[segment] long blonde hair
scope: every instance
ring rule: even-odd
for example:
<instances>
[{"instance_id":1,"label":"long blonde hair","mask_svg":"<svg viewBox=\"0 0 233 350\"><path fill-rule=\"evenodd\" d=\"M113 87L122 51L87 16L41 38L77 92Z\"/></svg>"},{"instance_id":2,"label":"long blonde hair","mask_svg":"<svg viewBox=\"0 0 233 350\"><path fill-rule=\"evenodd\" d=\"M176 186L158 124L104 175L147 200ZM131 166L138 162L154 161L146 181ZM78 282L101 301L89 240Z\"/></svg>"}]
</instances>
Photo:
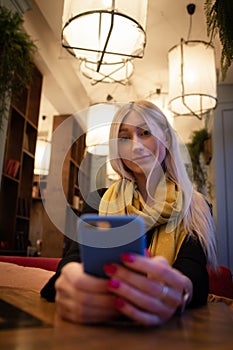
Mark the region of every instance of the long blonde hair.
<instances>
[{"instance_id":1,"label":"long blonde hair","mask_svg":"<svg viewBox=\"0 0 233 350\"><path fill-rule=\"evenodd\" d=\"M151 102L142 100L124 104L116 113L111 124L109 140L110 156L111 167L123 178L133 180L133 175L124 165L120 157L118 150L118 137L120 125L129 112L134 111L144 118L151 130L152 134L156 137L155 133L153 133L153 127L159 127L165 135L167 152L164 162L165 168L167 173L172 180L180 186L183 196L183 209L181 214L185 229L189 232L189 235L198 236L198 237L207 257L207 263L217 267L216 249L215 228L209 205L203 195L195 190L187 172L185 165L182 158L178 141L177 135L165 116L159 108ZM151 178L149 174L147 181Z\"/></svg>"}]
</instances>

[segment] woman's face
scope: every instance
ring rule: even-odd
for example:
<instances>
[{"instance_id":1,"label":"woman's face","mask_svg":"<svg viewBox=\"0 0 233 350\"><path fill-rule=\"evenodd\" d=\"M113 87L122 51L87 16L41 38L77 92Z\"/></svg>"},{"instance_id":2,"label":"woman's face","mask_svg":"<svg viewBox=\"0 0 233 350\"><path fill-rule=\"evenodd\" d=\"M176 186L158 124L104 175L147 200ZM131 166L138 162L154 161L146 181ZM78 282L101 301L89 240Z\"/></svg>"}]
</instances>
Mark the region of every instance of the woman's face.
<instances>
[{"instance_id":1,"label":"woman's face","mask_svg":"<svg viewBox=\"0 0 233 350\"><path fill-rule=\"evenodd\" d=\"M152 136L151 130L148 126L144 119L136 112L132 111L125 117L120 127L118 137L119 138L118 142L119 154L125 166L130 170L136 175L143 175L147 176L151 169L157 165L161 165L166 155L166 148L164 144L164 137L163 133L158 126L153 133L157 135L156 139L153 134ZM150 126L150 120L148 120L149 124ZM153 121L153 125L155 124Z\"/></svg>"}]
</instances>

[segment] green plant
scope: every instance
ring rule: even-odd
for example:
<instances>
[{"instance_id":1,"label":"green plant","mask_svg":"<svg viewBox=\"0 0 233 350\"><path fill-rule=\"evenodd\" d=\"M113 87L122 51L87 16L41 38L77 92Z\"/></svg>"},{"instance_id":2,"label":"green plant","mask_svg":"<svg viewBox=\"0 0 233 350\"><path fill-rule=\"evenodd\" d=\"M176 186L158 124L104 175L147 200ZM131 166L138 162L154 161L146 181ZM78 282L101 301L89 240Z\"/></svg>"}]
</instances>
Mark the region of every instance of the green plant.
<instances>
[{"instance_id":1,"label":"green plant","mask_svg":"<svg viewBox=\"0 0 233 350\"><path fill-rule=\"evenodd\" d=\"M207 34L211 36L211 42L213 37L215 37L218 32L220 40L222 45L221 64L222 80L224 80L226 76L227 71L230 66L233 59L233 23L232 19L233 9L233 0L205 0L204 8L206 17L207 27Z\"/></svg>"},{"instance_id":2,"label":"green plant","mask_svg":"<svg viewBox=\"0 0 233 350\"><path fill-rule=\"evenodd\" d=\"M7 101L10 98L17 98L20 94L22 87L29 83L30 83L32 77L33 57L36 49L35 45L28 35L22 29L23 19L19 13L14 13L2 6L0 6L0 127L1 129L3 119L7 108Z\"/></svg>"},{"instance_id":3,"label":"green plant","mask_svg":"<svg viewBox=\"0 0 233 350\"><path fill-rule=\"evenodd\" d=\"M205 185L205 177L202 166L200 162L200 155L204 150L204 144L205 142L210 136L206 128L204 128L193 132L191 142L187 144L187 146L190 156L192 164L193 170L193 179L197 186L197 190L201 192L202 192L203 188Z\"/></svg>"}]
</instances>

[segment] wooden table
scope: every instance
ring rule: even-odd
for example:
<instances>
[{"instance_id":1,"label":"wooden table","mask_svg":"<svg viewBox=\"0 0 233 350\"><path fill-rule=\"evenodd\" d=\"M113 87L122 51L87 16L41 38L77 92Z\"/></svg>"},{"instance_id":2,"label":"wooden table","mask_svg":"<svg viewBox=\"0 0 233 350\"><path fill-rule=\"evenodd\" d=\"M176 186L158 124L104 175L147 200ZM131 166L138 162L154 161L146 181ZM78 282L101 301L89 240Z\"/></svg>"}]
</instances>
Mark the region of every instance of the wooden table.
<instances>
[{"instance_id":1,"label":"wooden table","mask_svg":"<svg viewBox=\"0 0 233 350\"><path fill-rule=\"evenodd\" d=\"M42 328L38 326L34 327L0 330L0 350L67 350L71 349L92 350L119 350L123 349L130 350L148 350L152 349L167 350L233 350L233 313L228 306L222 303L210 303L206 306L195 310L187 310L184 315L175 317L165 325L161 327L150 327L148 328L131 324L114 324L94 326L89 326L77 325L67 322L62 321L56 314L55 305L40 298L39 293L35 291L18 289L5 287L0 287L0 299L1 299L35 316L46 323Z\"/></svg>"}]
</instances>

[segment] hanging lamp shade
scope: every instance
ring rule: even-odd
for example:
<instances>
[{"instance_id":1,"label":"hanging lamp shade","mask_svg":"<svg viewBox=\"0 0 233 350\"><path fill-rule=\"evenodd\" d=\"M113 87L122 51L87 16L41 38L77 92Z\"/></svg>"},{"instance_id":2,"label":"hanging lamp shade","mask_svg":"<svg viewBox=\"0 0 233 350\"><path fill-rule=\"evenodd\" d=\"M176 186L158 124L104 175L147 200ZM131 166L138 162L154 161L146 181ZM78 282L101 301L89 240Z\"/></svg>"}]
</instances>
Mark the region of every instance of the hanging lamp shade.
<instances>
[{"instance_id":1,"label":"hanging lamp shade","mask_svg":"<svg viewBox=\"0 0 233 350\"><path fill-rule=\"evenodd\" d=\"M106 168L106 174L109 180L114 181L116 181L120 179L120 175L115 172L112 167L110 162L109 157L107 157Z\"/></svg>"},{"instance_id":2,"label":"hanging lamp shade","mask_svg":"<svg viewBox=\"0 0 233 350\"><path fill-rule=\"evenodd\" d=\"M98 72L97 73L97 69L98 63L94 62L90 62L83 60L80 65L80 69L83 75L92 80L92 86L99 82L108 83L120 83L126 85L129 79L132 75L134 70L134 66L131 60L126 60L118 63L102 64Z\"/></svg>"},{"instance_id":3,"label":"hanging lamp shade","mask_svg":"<svg viewBox=\"0 0 233 350\"><path fill-rule=\"evenodd\" d=\"M102 64L106 64L123 62L128 58L142 58L144 54L144 50L146 42L146 36L145 32L147 11L147 0L101 0L90 0L86 1L68 0L64 0L63 16L62 20L63 24L62 35L62 46L66 48L71 54L84 61L96 64L96 71L98 72Z\"/></svg>"},{"instance_id":4,"label":"hanging lamp shade","mask_svg":"<svg viewBox=\"0 0 233 350\"><path fill-rule=\"evenodd\" d=\"M87 118L86 146L88 152L97 155L108 155L109 151L109 132L113 117L117 109L117 104L113 103L99 103L89 107Z\"/></svg>"},{"instance_id":5,"label":"hanging lamp shade","mask_svg":"<svg viewBox=\"0 0 233 350\"><path fill-rule=\"evenodd\" d=\"M36 143L35 160L34 170L34 174L39 175L48 175L49 171L50 164L51 150L51 143L47 140L42 138L38 138Z\"/></svg>"},{"instance_id":6,"label":"hanging lamp shade","mask_svg":"<svg viewBox=\"0 0 233 350\"><path fill-rule=\"evenodd\" d=\"M181 43L178 45L170 49L168 54L169 66L169 101L168 105L170 110L176 115L193 115L199 118L208 111L215 108L217 103L216 78L215 59L213 46L209 43L201 41L185 41L181 38Z\"/></svg>"}]
</instances>

